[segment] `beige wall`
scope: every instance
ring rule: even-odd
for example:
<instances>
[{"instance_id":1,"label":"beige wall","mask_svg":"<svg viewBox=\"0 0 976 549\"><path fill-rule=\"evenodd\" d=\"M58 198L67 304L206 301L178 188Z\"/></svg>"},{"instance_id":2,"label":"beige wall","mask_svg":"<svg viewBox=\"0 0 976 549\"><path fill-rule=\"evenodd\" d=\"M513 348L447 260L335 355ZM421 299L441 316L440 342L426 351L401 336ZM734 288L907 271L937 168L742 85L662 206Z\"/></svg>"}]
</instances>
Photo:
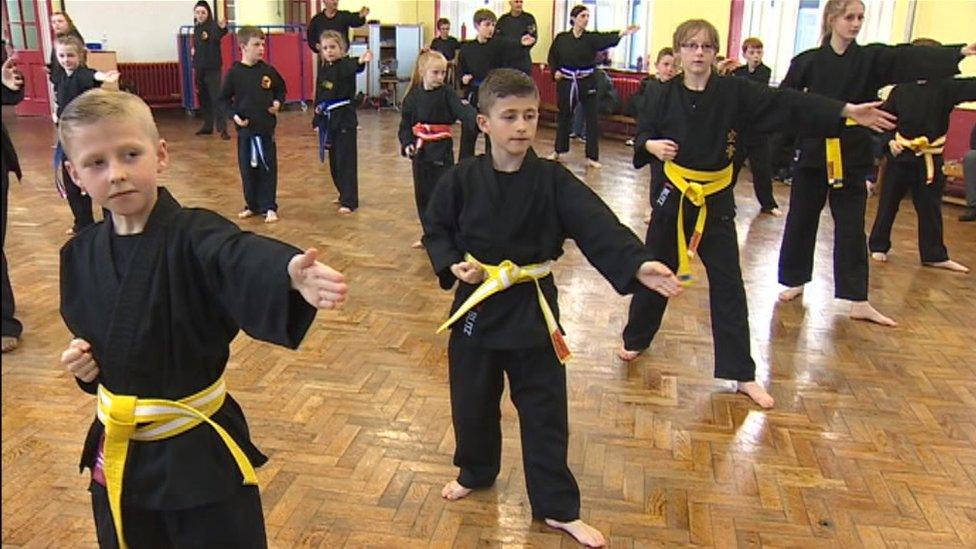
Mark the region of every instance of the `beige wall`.
<instances>
[{"instance_id":1,"label":"beige wall","mask_svg":"<svg viewBox=\"0 0 976 549\"><path fill-rule=\"evenodd\" d=\"M976 24L976 0L917 0L915 18L909 39L924 37L936 39L946 44L959 43L969 43L976 40L976 33L972 32ZM896 0L896 10L892 28L892 42L904 42L906 25L909 12L910 0ZM959 65L964 76L976 76L976 59L968 58Z\"/></svg>"}]
</instances>

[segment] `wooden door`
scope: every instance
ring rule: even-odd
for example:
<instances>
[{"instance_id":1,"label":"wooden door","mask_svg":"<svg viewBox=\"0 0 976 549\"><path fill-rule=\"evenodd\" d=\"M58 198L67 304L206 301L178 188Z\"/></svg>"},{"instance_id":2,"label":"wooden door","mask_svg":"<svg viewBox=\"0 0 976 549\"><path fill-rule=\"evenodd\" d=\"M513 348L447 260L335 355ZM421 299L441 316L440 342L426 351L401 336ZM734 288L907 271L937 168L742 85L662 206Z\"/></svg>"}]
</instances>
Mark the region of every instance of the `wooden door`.
<instances>
[{"instance_id":1,"label":"wooden door","mask_svg":"<svg viewBox=\"0 0 976 549\"><path fill-rule=\"evenodd\" d=\"M40 12L37 0L7 0L2 3L4 33L9 39L8 47L16 59L25 79L25 98L14 110L18 115L29 116L47 116L50 112L48 77L45 69L46 61L42 47L42 28L46 32L46 17Z\"/></svg>"}]
</instances>

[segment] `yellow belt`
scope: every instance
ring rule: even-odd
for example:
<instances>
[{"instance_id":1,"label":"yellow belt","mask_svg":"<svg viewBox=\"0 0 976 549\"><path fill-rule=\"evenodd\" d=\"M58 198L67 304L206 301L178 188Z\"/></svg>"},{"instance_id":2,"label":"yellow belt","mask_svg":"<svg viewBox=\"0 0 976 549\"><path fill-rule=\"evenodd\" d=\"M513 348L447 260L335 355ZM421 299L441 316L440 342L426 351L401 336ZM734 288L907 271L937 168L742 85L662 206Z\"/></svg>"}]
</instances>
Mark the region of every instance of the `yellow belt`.
<instances>
[{"instance_id":1,"label":"yellow belt","mask_svg":"<svg viewBox=\"0 0 976 549\"><path fill-rule=\"evenodd\" d=\"M222 376L214 384L199 392L177 401L162 399L146 399L123 395L115 395L99 384L97 416L105 427L104 458L105 483L114 524L120 547L125 548L122 525L121 501L125 464L130 440L145 441L158 441L176 436L205 422L215 429L230 451L242 473L245 484L257 484L257 476L248 458L229 434L219 425L209 418L223 405L226 394L225 382Z\"/></svg>"},{"instance_id":2,"label":"yellow belt","mask_svg":"<svg viewBox=\"0 0 976 549\"><path fill-rule=\"evenodd\" d=\"M678 242L678 276L684 286L691 282L690 258L695 256L699 244L704 230L707 210L706 197L717 193L728 187L732 182L733 167L731 163L722 170L714 171L702 171L685 168L671 161L665 161L664 170L667 177L681 192L683 198L687 198L690 202L700 208L698 214L693 235L690 242L686 243L684 228L683 206L684 200L680 200L678 210L677 226Z\"/></svg>"},{"instance_id":3,"label":"yellow belt","mask_svg":"<svg viewBox=\"0 0 976 549\"><path fill-rule=\"evenodd\" d=\"M913 151L916 156L924 156L926 167L926 184L930 184L933 182L935 173L934 168L934 156L943 154L944 147L946 140L946 136L944 135L935 140L930 142L926 136L922 136L911 139L907 139L899 133L895 133L895 140L904 147Z\"/></svg>"},{"instance_id":4,"label":"yellow belt","mask_svg":"<svg viewBox=\"0 0 976 549\"><path fill-rule=\"evenodd\" d=\"M843 171L843 163L841 149L841 141L839 137L825 139L826 157L827 183L833 188L838 189L843 187L844 172ZM854 126L859 125L853 119L847 118L845 121L845 126Z\"/></svg>"},{"instance_id":5,"label":"yellow belt","mask_svg":"<svg viewBox=\"0 0 976 549\"><path fill-rule=\"evenodd\" d=\"M498 265L486 265L469 254L465 254L465 260L478 265L484 269L487 275L485 279L451 317L438 328L437 333L444 331L474 307L492 295L505 290L514 285L531 281L535 283L539 305L546 323L557 358L564 364L571 358L571 353L561 333L551 308L542 292L538 280L551 275L552 261L520 266L508 260L503 261Z\"/></svg>"}]
</instances>

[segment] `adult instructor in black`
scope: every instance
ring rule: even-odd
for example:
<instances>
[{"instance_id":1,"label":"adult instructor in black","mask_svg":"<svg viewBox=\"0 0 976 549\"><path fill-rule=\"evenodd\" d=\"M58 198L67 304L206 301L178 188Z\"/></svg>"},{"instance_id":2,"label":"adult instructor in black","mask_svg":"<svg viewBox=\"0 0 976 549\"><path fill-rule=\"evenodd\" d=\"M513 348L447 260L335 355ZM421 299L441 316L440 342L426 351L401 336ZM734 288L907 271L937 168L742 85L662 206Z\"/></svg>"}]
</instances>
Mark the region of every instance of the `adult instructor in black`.
<instances>
[{"instance_id":1,"label":"adult instructor in black","mask_svg":"<svg viewBox=\"0 0 976 549\"><path fill-rule=\"evenodd\" d=\"M318 52L321 34L326 30L333 30L338 32L345 38L347 49L350 43L349 29L364 25L370 11L368 7L363 6L358 13L338 10L338 0L324 0L324 9L313 17L307 26L307 44L313 51Z\"/></svg>"},{"instance_id":2,"label":"adult instructor in black","mask_svg":"<svg viewBox=\"0 0 976 549\"><path fill-rule=\"evenodd\" d=\"M510 11L499 18L496 24L495 35L509 38L521 43L521 49L521 54L513 56L512 67L526 73L531 76L531 49L537 41L538 35L536 20L532 14L523 11L523 0L509 0ZM521 42L522 36L529 35L532 39L527 44Z\"/></svg>"},{"instance_id":3,"label":"adult instructor in black","mask_svg":"<svg viewBox=\"0 0 976 549\"><path fill-rule=\"evenodd\" d=\"M195 73L195 83L204 119L203 125L195 134L200 135L208 135L213 133L215 122L222 139L230 140L227 130L227 117L220 112L220 105L217 99L221 88L222 55L221 50L221 40L228 32L226 20L216 20L209 4L206 0L199 0L194 7L193 62Z\"/></svg>"}]
</instances>

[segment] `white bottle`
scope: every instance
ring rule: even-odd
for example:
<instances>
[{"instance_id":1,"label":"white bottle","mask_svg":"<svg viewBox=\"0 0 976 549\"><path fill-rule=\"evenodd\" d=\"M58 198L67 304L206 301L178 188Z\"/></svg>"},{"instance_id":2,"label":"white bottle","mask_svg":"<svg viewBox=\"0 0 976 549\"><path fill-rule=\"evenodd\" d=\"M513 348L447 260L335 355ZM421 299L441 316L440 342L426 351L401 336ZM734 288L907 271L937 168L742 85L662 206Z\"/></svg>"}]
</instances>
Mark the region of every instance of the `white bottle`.
<instances>
[{"instance_id":1,"label":"white bottle","mask_svg":"<svg viewBox=\"0 0 976 549\"><path fill-rule=\"evenodd\" d=\"M106 52L107 48L107 44L108 40L107 36L108 35L103 33L101 37L101 42L100 40L101 46L101 50Z\"/></svg>"}]
</instances>

